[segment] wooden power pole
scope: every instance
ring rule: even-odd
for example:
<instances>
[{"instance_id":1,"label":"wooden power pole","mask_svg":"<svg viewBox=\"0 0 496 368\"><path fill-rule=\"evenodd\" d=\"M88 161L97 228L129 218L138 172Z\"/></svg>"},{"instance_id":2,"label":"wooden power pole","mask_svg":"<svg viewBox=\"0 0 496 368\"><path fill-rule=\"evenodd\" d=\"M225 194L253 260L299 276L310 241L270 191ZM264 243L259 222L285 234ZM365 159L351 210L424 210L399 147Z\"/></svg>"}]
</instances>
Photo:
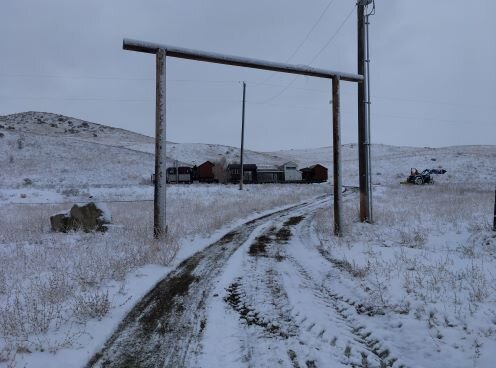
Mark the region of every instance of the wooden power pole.
<instances>
[{"instance_id":1,"label":"wooden power pole","mask_svg":"<svg viewBox=\"0 0 496 368\"><path fill-rule=\"evenodd\" d=\"M242 112L242 121L241 136L241 140L240 161L240 184L239 189L241 190L243 189L244 171L244 164L243 160L244 148L244 135L245 113L245 104L246 88L246 84L247 83L243 82L243 91Z\"/></svg>"},{"instance_id":2,"label":"wooden power pole","mask_svg":"<svg viewBox=\"0 0 496 368\"><path fill-rule=\"evenodd\" d=\"M371 197L372 195L370 181L371 177L370 168L370 131L369 122L367 118L367 105L370 101L367 101L367 78L365 77L366 69L365 65L366 61L366 50L365 15L366 5L372 1L366 0L358 0L357 5L357 33L358 43L357 54L358 74L364 76L364 80L358 84L358 144L359 166L359 180L360 202L360 220L363 222L372 220Z\"/></svg>"},{"instance_id":3,"label":"wooden power pole","mask_svg":"<svg viewBox=\"0 0 496 368\"><path fill-rule=\"evenodd\" d=\"M155 158L155 179L154 202L154 237L157 239L161 238L166 232L166 51L162 49L158 49L156 55L156 127Z\"/></svg>"},{"instance_id":4,"label":"wooden power pole","mask_svg":"<svg viewBox=\"0 0 496 368\"><path fill-rule=\"evenodd\" d=\"M333 77L332 82L333 130L333 172L334 188L333 192L334 202L334 234L337 236L342 236L342 189L341 166L341 128L340 105L340 77Z\"/></svg>"}]
</instances>

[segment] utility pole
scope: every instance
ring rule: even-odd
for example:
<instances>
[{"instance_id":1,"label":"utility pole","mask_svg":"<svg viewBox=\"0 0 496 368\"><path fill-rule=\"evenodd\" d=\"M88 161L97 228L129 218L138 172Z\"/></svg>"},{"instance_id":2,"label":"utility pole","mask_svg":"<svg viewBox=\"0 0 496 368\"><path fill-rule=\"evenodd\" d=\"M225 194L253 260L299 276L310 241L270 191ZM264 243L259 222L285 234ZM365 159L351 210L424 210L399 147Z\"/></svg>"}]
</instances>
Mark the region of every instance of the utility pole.
<instances>
[{"instance_id":1,"label":"utility pole","mask_svg":"<svg viewBox=\"0 0 496 368\"><path fill-rule=\"evenodd\" d=\"M243 82L243 92L242 113L242 120L241 137L241 141L240 162L240 183L239 190L243 190L244 169L243 157L244 149L244 134L245 112L245 104L246 88L246 84L247 83Z\"/></svg>"},{"instance_id":2,"label":"utility pole","mask_svg":"<svg viewBox=\"0 0 496 368\"><path fill-rule=\"evenodd\" d=\"M155 174L154 207L154 239L160 239L167 232L166 223L166 174L165 170L166 164L166 51L162 49L157 51L156 56L156 127L155 158Z\"/></svg>"},{"instance_id":3,"label":"utility pole","mask_svg":"<svg viewBox=\"0 0 496 368\"><path fill-rule=\"evenodd\" d=\"M368 82L368 61L368 31L368 16L365 12L368 5L374 2L372 0L358 0L357 5L357 35L358 43L357 54L358 74L363 75L365 79L358 86L358 144L359 166L360 213L360 220L363 222L372 222L372 198L371 175L370 150L370 100Z\"/></svg>"},{"instance_id":4,"label":"utility pole","mask_svg":"<svg viewBox=\"0 0 496 368\"><path fill-rule=\"evenodd\" d=\"M340 102L340 78L335 76L332 80L332 88L333 132L333 174L334 186L333 190L334 204L334 234L337 236L342 236L343 232L342 225L342 189L341 166L341 125Z\"/></svg>"}]
</instances>

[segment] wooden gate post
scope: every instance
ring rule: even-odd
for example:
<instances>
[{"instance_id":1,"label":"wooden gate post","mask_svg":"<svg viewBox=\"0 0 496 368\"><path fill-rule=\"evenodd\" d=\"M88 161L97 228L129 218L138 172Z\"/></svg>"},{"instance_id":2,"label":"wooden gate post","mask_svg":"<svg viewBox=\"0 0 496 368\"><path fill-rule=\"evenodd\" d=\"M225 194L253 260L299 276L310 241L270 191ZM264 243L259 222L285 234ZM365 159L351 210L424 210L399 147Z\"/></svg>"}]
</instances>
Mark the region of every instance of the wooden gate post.
<instances>
[{"instance_id":1,"label":"wooden gate post","mask_svg":"<svg viewBox=\"0 0 496 368\"><path fill-rule=\"evenodd\" d=\"M156 51L156 130L155 135L156 139L155 144L155 179L154 202L154 237L158 239L163 237L167 231L166 222L166 52L163 48Z\"/></svg>"},{"instance_id":2,"label":"wooden gate post","mask_svg":"<svg viewBox=\"0 0 496 368\"><path fill-rule=\"evenodd\" d=\"M340 133L341 135L340 98L340 77L332 77L332 83L333 129L333 170L334 192L334 234L337 236L342 236L342 189L341 166L341 140Z\"/></svg>"}]
</instances>

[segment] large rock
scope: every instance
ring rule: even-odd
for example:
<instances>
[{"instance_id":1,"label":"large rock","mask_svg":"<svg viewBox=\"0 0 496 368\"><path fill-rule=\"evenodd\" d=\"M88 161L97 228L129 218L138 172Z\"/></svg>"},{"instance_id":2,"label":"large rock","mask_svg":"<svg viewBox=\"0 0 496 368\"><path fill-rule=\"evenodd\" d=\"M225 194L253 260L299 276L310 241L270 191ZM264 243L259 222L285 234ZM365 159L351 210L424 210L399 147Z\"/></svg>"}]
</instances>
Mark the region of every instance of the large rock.
<instances>
[{"instance_id":1,"label":"large rock","mask_svg":"<svg viewBox=\"0 0 496 368\"><path fill-rule=\"evenodd\" d=\"M50 217L51 229L56 232L65 232L69 231L72 227L70 221L70 217L69 213L60 213L62 214L57 214Z\"/></svg>"},{"instance_id":2,"label":"large rock","mask_svg":"<svg viewBox=\"0 0 496 368\"><path fill-rule=\"evenodd\" d=\"M99 231L103 232L108 229L106 225L111 223L111 217L109 212L105 205L94 203L92 202L82 206L74 205L69 212L54 215L50 217L52 231L59 232L67 232L73 230L75 231L82 230L86 232L95 231Z\"/></svg>"}]
</instances>

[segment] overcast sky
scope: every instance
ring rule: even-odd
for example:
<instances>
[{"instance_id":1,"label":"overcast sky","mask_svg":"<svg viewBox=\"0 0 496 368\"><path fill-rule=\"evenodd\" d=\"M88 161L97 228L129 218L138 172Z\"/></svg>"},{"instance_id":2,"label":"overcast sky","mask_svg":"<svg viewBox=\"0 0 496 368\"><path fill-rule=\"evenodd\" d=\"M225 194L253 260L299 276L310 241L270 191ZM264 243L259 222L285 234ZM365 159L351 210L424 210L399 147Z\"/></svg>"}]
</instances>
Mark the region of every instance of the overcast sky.
<instances>
[{"instance_id":1,"label":"overcast sky","mask_svg":"<svg viewBox=\"0 0 496 368\"><path fill-rule=\"evenodd\" d=\"M3 0L0 9L0 115L31 110L59 113L154 136L154 56L122 50L122 38L132 38L222 53L297 64L304 64L346 72L356 72L356 13L353 0L253 0L249 1L227 0L155 0L151 1L109 0ZM492 0L463 1L459 0L377 0L370 31L372 108L372 142L395 145L438 146L473 144L496 144L496 2ZM167 140L179 142L197 142L239 145L242 89L240 81L247 82L246 147L258 150L270 150L327 146L332 143L331 128L330 81L167 58ZM356 99L356 84L343 82L343 143L357 142Z\"/></svg>"}]
</instances>

